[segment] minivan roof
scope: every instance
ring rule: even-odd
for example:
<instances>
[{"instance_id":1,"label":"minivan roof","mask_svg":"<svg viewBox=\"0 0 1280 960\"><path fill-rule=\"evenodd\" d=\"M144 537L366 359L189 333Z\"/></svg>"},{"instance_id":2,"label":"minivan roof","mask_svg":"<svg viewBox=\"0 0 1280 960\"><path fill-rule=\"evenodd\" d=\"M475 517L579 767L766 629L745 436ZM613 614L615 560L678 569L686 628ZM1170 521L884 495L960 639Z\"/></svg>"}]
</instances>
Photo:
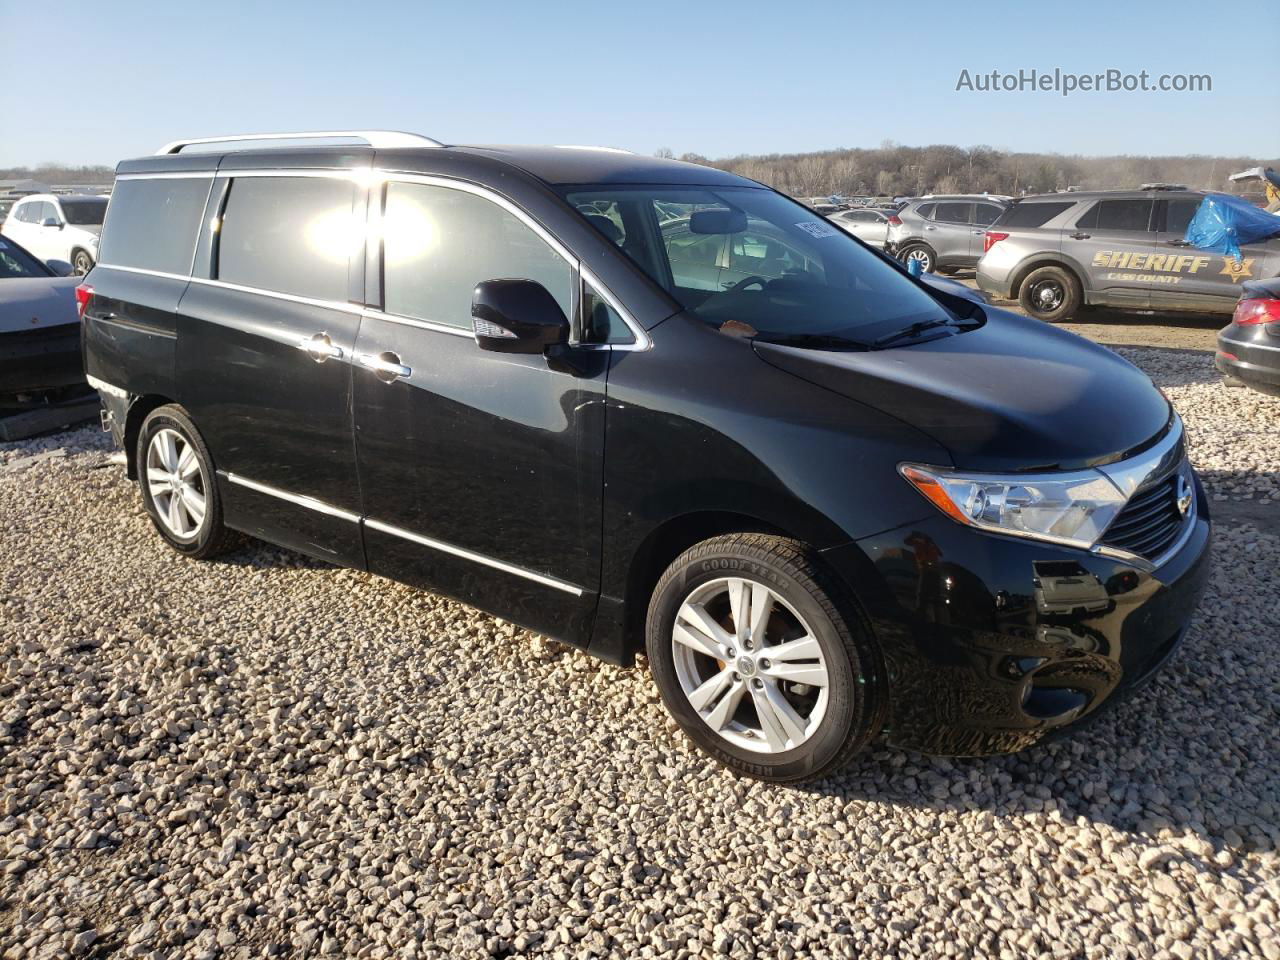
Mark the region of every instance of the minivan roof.
<instances>
[{"instance_id":1,"label":"minivan roof","mask_svg":"<svg viewBox=\"0 0 1280 960\"><path fill-rule=\"evenodd\" d=\"M257 143L236 149L155 155L123 161L117 167L117 174L216 170L225 158L234 157L235 169L269 169L273 167L359 166L368 164L376 152L378 166L404 171L427 170L436 166L443 154L452 157L451 167L457 168L465 158L475 157L478 170L496 164L514 166L550 185L599 184L653 184L760 187L758 183L715 168L687 162L644 156L610 148L571 146L456 145L375 150L365 145L321 146L292 146L275 150Z\"/></svg>"}]
</instances>

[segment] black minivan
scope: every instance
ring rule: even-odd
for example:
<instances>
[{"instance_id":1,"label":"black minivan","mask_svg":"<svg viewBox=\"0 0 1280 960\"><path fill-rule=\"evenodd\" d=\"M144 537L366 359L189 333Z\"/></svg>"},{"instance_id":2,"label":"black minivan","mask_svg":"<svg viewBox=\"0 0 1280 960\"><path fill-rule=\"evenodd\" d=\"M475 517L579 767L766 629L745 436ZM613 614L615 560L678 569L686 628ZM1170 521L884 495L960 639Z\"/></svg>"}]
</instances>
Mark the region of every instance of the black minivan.
<instances>
[{"instance_id":1,"label":"black minivan","mask_svg":"<svg viewBox=\"0 0 1280 960\"><path fill-rule=\"evenodd\" d=\"M757 183L707 167L588 147L448 146L406 133L249 135L169 144L155 156L120 163L96 266L79 291L86 369L158 533L178 552L204 559L232 547L240 533L446 594L619 664L644 651L666 706L698 746L739 773L780 782L820 777L882 734L889 743L942 754L1016 751L1115 700L1151 674L1177 647L1206 582L1210 534L1205 496L1186 456L1182 423L1150 379L1114 353L1058 329L928 286L800 204Z\"/></svg>"}]
</instances>

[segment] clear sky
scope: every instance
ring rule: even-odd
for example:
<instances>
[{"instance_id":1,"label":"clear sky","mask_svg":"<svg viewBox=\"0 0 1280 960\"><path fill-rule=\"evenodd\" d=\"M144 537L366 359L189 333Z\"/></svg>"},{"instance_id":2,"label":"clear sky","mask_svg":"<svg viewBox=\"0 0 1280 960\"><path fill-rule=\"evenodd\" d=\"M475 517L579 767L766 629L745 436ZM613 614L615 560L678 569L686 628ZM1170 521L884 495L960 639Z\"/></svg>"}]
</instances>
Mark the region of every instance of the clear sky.
<instances>
[{"instance_id":1,"label":"clear sky","mask_svg":"<svg viewBox=\"0 0 1280 960\"><path fill-rule=\"evenodd\" d=\"M719 157L746 152L793 152L845 146L948 143L1067 153L1206 153L1280 157L1280 84L1271 0L1233 7L1209 2L1106 3L904 2L659 0L410 2L406 0L165 2L0 0L6 42L0 56L5 105L0 120L0 166L55 162L112 164L180 137L240 132L345 128L391 128L423 133L448 142L596 143L649 153L661 147ZM959 75L1028 69L1090 72L1210 73L1212 93L957 92Z\"/></svg>"}]
</instances>

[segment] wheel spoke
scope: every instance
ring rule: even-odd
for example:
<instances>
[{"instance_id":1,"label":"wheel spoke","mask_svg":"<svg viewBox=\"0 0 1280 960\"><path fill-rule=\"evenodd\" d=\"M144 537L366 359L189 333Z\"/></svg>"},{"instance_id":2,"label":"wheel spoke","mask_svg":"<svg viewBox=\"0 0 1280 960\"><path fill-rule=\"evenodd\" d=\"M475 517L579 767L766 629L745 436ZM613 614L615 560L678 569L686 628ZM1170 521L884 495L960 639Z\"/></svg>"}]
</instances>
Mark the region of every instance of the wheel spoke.
<instances>
[{"instance_id":1,"label":"wheel spoke","mask_svg":"<svg viewBox=\"0 0 1280 960\"><path fill-rule=\"evenodd\" d=\"M807 684L812 686L825 687L828 683L826 669L820 664L796 663L774 663L770 667L761 669L761 673L776 680L783 680Z\"/></svg>"},{"instance_id":2,"label":"wheel spoke","mask_svg":"<svg viewBox=\"0 0 1280 960\"><path fill-rule=\"evenodd\" d=\"M206 501L204 496L197 491L190 487L183 487L181 494L181 498L187 513L192 521L193 527L197 528L202 524L206 509Z\"/></svg>"},{"instance_id":3,"label":"wheel spoke","mask_svg":"<svg viewBox=\"0 0 1280 960\"><path fill-rule=\"evenodd\" d=\"M709 613L702 604L692 603L684 603L678 613L677 622L681 620L695 628L714 643L726 646L730 645L732 638ZM720 658L721 654L717 651L713 656Z\"/></svg>"},{"instance_id":4,"label":"wheel spoke","mask_svg":"<svg viewBox=\"0 0 1280 960\"><path fill-rule=\"evenodd\" d=\"M161 457L163 465L171 472L176 470L178 459L175 440L175 435L170 431L165 430L159 436L161 447Z\"/></svg>"},{"instance_id":5,"label":"wheel spoke","mask_svg":"<svg viewBox=\"0 0 1280 960\"><path fill-rule=\"evenodd\" d=\"M816 660L821 657L821 648L816 638L807 635L800 638L766 648L768 658L774 661Z\"/></svg>"},{"instance_id":6,"label":"wheel spoke","mask_svg":"<svg viewBox=\"0 0 1280 960\"><path fill-rule=\"evenodd\" d=\"M764 645L767 625L774 606L774 597L772 591L763 584L752 582L750 586L750 614L749 619L751 639L756 646Z\"/></svg>"},{"instance_id":7,"label":"wheel spoke","mask_svg":"<svg viewBox=\"0 0 1280 960\"><path fill-rule=\"evenodd\" d=\"M170 477L169 472L156 467L148 466L147 471L148 480L153 483L164 483L167 487Z\"/></svg>"},{"instance_id":8,"label":"wheel spoke","mask_svg":"<svg viewBox=\"0 0 1280 960\"><path fill-rule=\"evenodd\" d=\"M797 744L804 739L805 723L798 715L782 695L775 684L766 681L760 688L752 688L752 696L765 738L775 750L783 750L789 740Z\"/></svg>"},{"instance_id":9,"label":"wheel spoke","mask_svg":"<svg viewBox=\"0 0 1280 960\"><path fill-rule=\"evenodd\" d=\"M191 444L185 444L181 453L178 459L177 471L184 480L188 480L199 470L199 464L195 454L194 449Z\"/></svg>"},{"instance_id":10,"label":"wheel spoke","mask_svg":"<svg viewBox=\"0 0 1280 960\"><path fill-rule=\"evenodd\" d=\"M709 705L732 683L732 669L727 667L704 682L688 694L688 698L694 709L701 713Z\"/></svg>"},{"instance_id":11,"label":"wheel spoke","mask_svg":"<svg viewBox=\"0 0 1280 960\"><path fill-rule=\"evenodd\" d=\"M744 580L737 578L728 580L728 590L733 623L736 638L740 641L745 638L749 625L749 605L748 586Z\"/></svg>"},{"instance_id":12,"label":"wheel spoke","mask_svg":"<svg viewBox=\"0 0 1280 960\"><path fill-rule=\"evenodd\" d=\"M678 622L675 626L672 637L679 643L707 656L720 660L723 655L714 641L695 627Z\"/></svg>"},{"instance_id":13,"label":"wheel spoke","mask_svg":"<svg viewBox=\"0 0 1280 960\"><path fill-rule=\"evenodd\" d=\"M183 511L180 496L175 493L170 496L168 506L168 517L170 528L179 535L185 536L186 530Z\"/></svg>"},{"instance_id":14,"label":"wheel spoke","mask_svg":"<svg viewBox=\"0 0 1280 960\"><path fill-rule=\"evenodd\" d=\"M172 494L172 489L167 482L163 483L149 483L148 487L151 497L156 504L159 511L161 498Z\"/></svg>"},{"instance_id":15,"label":"wheel spoke","mask_svg":"<svg viewBox=\"0 0 1280 960\"><path fill-rule=\"evenodd\" d=\"M746 690L746 685L742 680L734 681L728 691L705 717L706 722L716 731L722 730L732 718L738 707Z\"/></svg>"}]
</instances>

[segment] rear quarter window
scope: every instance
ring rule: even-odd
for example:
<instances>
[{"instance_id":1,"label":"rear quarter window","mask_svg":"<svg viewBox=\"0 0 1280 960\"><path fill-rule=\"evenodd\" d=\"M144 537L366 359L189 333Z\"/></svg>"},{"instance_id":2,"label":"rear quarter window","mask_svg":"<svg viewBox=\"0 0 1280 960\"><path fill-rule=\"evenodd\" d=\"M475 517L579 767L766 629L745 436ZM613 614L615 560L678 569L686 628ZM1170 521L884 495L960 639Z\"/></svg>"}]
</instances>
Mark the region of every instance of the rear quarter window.
<instances>
[{"instance_id":1,"label":"rear quarter window","mask_svg":"<svg viewBox=\"0 0 1280 960\"><path fill-rule=\"evenodd\" d=\"M1042 226L1050 220L1065 212L1074 205L1074 201L1060 202L1018 203L1009 208L996 223L1001 226L1033 228Z\"/></svg>"},{"instance_id":2,"label":"rear quarter window","mask_svg":"<svg viewBox=\"0 0 1280 960\"><path fill-rule=\"evenodd\" d=\"M114 265L189 276L200 223L211 184L211 178L200 178L170 178L119 180L114 187L101 239L99 259L103 265Z\"/></svg>"}]
</instances>

